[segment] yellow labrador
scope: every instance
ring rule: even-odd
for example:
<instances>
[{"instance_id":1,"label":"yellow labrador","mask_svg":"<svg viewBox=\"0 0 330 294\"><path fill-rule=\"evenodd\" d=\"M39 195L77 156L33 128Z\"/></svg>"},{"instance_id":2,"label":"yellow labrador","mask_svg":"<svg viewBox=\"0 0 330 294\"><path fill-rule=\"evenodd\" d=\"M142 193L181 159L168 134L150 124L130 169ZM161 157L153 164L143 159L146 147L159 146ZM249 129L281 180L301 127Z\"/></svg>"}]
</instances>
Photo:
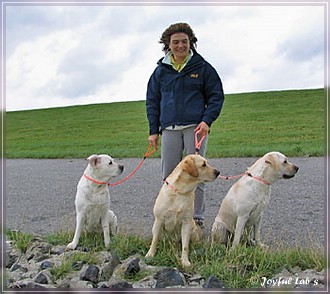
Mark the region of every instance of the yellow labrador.
<instances>
[{"instance_id":1,"label":"yellow labrador","mask_svg":"<svg viewBox=\"0 0 330 294\"><path fill-rule=\"evenodd\" d=\"M209 165L205 159L199 155L188 155L181 161L167 179L165 180L154 205L154 213L155 219L152 230L153 237L151 245L146 257L153 257L156 251L156 246L162 231L164 230L171 233L181 232L182 248L181 262L184 267L189 267L191 264L188 257L190 237L196 241L200 240L200 230L196 225L193 219L194 207L195 190L198 184L202 182L210 182L215 180L220 175L219 171Z\"/></svg>"},{"instance_id":2,"label":"yellow labrador","mask_svg":"<svg viewBox=\"0 0 330 294\"><path fill-rule=\"evenodd\" d=\"M252 228L252 239L248 241L258 245L263 245L260 241L260 230L263 213L269 202L270 197L271 185L277 180L282 178L287 179L294 177L298 171L299 167L289 162L285 155L278 152L270 152L259 159L248 169L244 176L231 187L224 199L220 207L219 212L214 221L211 232L212 242L219 241L226 244L230 233L234 234L234 238L232 248L236 247L239 243L243 235L245 228L249 238Z\"/></svg>"}]
</instances>

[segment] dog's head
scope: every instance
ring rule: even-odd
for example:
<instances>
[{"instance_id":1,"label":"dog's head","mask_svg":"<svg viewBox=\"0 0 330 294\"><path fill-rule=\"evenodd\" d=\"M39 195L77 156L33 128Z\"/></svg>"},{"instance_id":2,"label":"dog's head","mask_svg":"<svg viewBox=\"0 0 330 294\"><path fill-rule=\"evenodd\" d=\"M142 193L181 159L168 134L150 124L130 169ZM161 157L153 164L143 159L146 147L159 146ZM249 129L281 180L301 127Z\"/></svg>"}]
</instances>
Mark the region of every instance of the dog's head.
<instances>
[{"instance_id":1,"label":"dog's head","mask_svg":"<svg viewBox=\"0 0 330 294\"><path fill-rule=\"evenodd\" d=\"M206 159L199 155L187 155L178 166L182 165L181 166L182 171L191 177L202 182L209 182L213 181L219 176L220 172L216 169L210 166L207 161Z\"/></svg>"},{"instance_id":2,"label":"dog's head","mask_svg":"<svg viewBox=\"0 0 330 294\"><path fill-rule=\"evenodd\" d=\"M89 165L93 170L93 171L100 179L103 178L107 178L109 179L118 175L122 173L124 169L124 166L116 163L113 158L108 155L104 154L100 154L102 155L92 155L87 158Z\"/></svg>"},{"instance_id":3,"label":"dog's head","mask_svg":"<svg viewBox=\"0 0 330 294\"><path fill-rule=\"evenodd\" d=\"M264 155L263 159L266 165L266 173L277 179L283 178L285 179L289 179L295 176L299 169L299 167L289 162L286 156L279 152L271 152Z\"/></svg>"}]
</instances>

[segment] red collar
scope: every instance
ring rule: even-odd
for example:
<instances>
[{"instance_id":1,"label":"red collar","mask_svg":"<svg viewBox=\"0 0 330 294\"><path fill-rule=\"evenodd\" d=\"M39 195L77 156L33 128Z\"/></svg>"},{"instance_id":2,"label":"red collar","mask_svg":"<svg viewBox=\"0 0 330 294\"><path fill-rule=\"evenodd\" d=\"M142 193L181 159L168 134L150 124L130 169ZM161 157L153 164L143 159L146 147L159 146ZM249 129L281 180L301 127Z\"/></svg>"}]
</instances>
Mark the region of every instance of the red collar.
<instances>
[{"instance_id":1,"label":"red collar","mask_svg":"<svg viewBox=\"0 0 330 294\"><path fill-rule=\"evenodd\" d=\"M246 171L248 172L245 172L245 175L249 176L258 181L266 185L270 185L270 183L259 177L255 176L253 176L250 172Z\"/></svg>"},{"instance_id":2,"label":"red collar","mask_svg":"<svg viewBox=\"0 0 330 294\"><path fill-rule=\"evenodd\" d=\"M177 193L178 191L175 187L168 182L166 178L163 182L164 183L174 192Z\"/></svg>"},{"instance_id":3,"label":"red collar","mask_svg":"<svg viewBox=\"0 0 330 294\"><path fill-rule=\"evenodd\" d=\"M107 182L102 182L94 179L88 176L84 173L83 176L87 179L91 181L96 184L101 185L105 185L109 183Z\"/></svg>"}]
</instances>

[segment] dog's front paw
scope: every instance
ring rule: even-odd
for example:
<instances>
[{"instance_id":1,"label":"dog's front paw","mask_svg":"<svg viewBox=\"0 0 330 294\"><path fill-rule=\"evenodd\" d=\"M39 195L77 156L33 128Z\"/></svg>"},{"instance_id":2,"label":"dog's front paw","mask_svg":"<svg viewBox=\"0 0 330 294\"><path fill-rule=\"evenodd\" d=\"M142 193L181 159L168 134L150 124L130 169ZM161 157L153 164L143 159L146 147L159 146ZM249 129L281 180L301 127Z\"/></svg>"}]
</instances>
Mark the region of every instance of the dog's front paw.
<instances>
[{"instance_id":1,"label":"dog's front paw","mask_svg":"<svg viewBox=\"0 0 330 294\"><path fill-rule=\"evenodd\" d=\"M145 254L145 258L150 258L154 257L154 255L155 253L150 249L146 255Z\"/></svg>"},{"instance_id":2,"label":"dog's front paw","mask_svg":"<svg viewBox=\"0 0 330 294\"><path fill-rule=\"evenodd\" d=\"M74 242L72 242L68 244L66 248L70 250L74 250L77 246L78 245Z\"/></svg>"},{"instance_id":3,"label":"dog's front paw","mask_svg":"<svg viewBox=\"0 0 330 294\"><path fill-rule=\"evenodd\" d=\"M270 247L264 244L259 241L251 239L249 243L249 245L262 248L263 249L267 249Z\"/></svg>"},{"instance_id":4,"label":"dog's front paw","mask_svg":"<svg viewBox=\"0 0 330 294\"><path fill-rule=\"evenodd\" d=\"M117 234L118 230L118 223L117 218L113 211L109 210L110 220L110 234L113 236Z\"/></svg>"},{"instance_id":5,"label":"dog's front paw","mask_svg":"<svg viewBox=\"0 0 330 294\"><path fill-rule=\"evenodd\" d=\"M110 243L110 238L106 238L104 241L105 247L108 247Z\"/></svg>"},{"instance_id":6,"label":"dog's front paw","mask_svg":"<svg viewBox=\"0 0 330 294\"><path fill-rule=\"evenodd\" d=\"M182 258L182 265L184 268L188 268L191 267L191 264L189 260L183 260Z\"/></svg>"},{"instance_id":7,"label":"dog's front paw","mask_svg":"<svg viewBox=\"0 0 330 294\"><path fill-rule=\"evenodd\" d=\"M265 250L269 249L269 246L266 245L260 242L259 242L255 244L257 245L255 246L257 246Z\"/></svg>"}]
</instances>

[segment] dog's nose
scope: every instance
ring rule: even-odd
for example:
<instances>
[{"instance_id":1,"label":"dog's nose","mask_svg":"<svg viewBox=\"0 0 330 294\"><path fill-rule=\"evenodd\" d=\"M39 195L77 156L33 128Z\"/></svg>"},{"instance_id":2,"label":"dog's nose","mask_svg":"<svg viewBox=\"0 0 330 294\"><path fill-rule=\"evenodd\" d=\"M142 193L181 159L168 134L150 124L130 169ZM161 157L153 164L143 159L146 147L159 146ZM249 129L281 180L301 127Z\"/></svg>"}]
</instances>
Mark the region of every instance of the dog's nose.
<instances>
[{"instance_id":1,"label":"dog's nose","mask_svg":"<svg viewBox=\"0 0 330 294\"><path fill-rule=\"evenodd\" d=\"M220 174L220 171L219 171L215 169L214 172L214 173L216 176L217 178Z\"/></svg>"},{"instance_id":2,"label":"dog's nose","mask_svg":"<svg viewBox=\"0 0 330 294\"><path fill-rule=\"evenodd\" d=\"M294 168L297 173L299 169L299 167L295 165L294 165Z\"/></svg>"},{"instance_id":3,"label":"dog's nose","mask_svg":"<svg viewBox=\"0 0 330 294\"><path fill-rule=\"evenodd\" d=\"M124 170L124 166L123 165L119 165L119 168L122 172Z\"/></svg>"}]
</instances>

